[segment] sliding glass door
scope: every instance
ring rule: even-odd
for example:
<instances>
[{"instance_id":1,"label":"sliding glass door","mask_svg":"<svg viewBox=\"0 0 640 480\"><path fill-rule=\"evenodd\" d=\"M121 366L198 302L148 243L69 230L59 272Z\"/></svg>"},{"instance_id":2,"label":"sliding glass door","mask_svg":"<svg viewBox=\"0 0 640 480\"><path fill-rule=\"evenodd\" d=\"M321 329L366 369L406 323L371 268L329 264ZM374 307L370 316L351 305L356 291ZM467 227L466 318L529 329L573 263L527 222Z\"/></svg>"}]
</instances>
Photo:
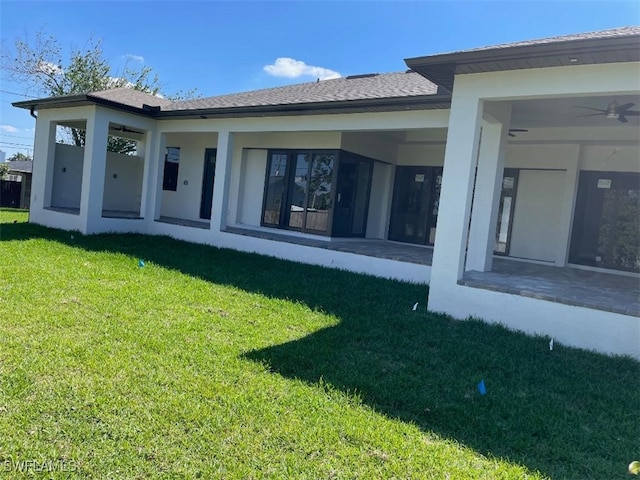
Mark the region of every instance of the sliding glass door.
<instances>
[{"instance_id":1,"label":"sliding glass door","mask_svg":"<svg viewBox=\"0 0 640 480\"><path fill-rule=\"evenodd\" d=\"M329 221L332 209L332 191L334 167L336 160L336 152L308 151L302 152L270 152L268 162L262 221L262 225L306 232L329 234Z\"/></svg>"}]
</instances>

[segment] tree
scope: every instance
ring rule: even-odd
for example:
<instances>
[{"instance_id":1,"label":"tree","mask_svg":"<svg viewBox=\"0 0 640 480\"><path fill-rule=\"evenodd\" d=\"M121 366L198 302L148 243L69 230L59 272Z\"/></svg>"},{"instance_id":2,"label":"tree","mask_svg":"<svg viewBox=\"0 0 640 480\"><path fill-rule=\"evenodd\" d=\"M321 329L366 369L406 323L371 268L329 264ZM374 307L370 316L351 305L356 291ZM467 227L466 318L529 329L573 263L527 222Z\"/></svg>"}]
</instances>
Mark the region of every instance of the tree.
<instances>
[{"instance_id":1,"label":"tree","mask_svg":"<svg viewBox=\"0 0 640 480\"><path fill-rule=\"evenodd\" d=\"M31 157L22 153L18 152L13 155L7 159L8 162L19 161L32 161Z\"/></svg>"},{"instance_id":2,"label":"tree","mask_svg":"<svg viewBox=\"0 0 640 480\"><path fill-rule=\"evenodd\" d=\"M0 163L0 180L1 180L5 179L8 173L9 169L9 164L7 163Z\"/></svg>"},{"instance_id":3,"label":"tree","mask_svg":"<svg viewBox=\"0 0 640 480\"><path fill-rule=\"evenodd\" d=\"M55 38L42 32L37 32L33 44L20 40L15 40L14 49L3 49L0 65L2 69L13 80L23 83L47 96L56 96L78 94L123 87L141 91L154 95L159 95L160 89L159 79L150 67L133 68L127 63L121 72L114 73L109 63L103 56L102 41L91 38L84 49L73 49L67 60L63 61L62 49ZM135 150L135 142L118 137L109 137L108 150L123 153L130 153ZM66 141L77 146L83 146L85 141L85 131L77 129L70 129L70 138ZM195 89L184 93L180 92L176 95L181 99L197 97Z\"/></svg>"}]
</instances>

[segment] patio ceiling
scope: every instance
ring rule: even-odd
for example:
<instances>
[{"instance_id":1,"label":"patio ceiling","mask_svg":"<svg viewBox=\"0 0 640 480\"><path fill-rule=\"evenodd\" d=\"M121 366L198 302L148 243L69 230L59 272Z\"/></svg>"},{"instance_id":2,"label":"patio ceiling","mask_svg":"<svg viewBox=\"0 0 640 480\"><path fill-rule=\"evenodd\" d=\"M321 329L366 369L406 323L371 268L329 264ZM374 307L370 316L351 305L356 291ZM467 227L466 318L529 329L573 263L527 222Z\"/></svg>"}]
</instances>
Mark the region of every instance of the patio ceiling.
<instances>
[{"instance_id":1,"label":"patio ceiling","mask_svg":"<svg viewBox=\"0 0 640 480\"><path fill-rule=\"evenodd\" d=\"M640 116L627 116L628 123L623 123L614 118L608 118L604 115L583 116L599 112L587 108L606 110L609 104L615 101L619 106L629 103L636 104L629 110L640 111L640 95L622 95L620 96L601 96L537 99L512 101L512 117L511 128L574 127L613 127L635 131L637 136L637 132L640 125Z\"/></svg>"}]
</instances>

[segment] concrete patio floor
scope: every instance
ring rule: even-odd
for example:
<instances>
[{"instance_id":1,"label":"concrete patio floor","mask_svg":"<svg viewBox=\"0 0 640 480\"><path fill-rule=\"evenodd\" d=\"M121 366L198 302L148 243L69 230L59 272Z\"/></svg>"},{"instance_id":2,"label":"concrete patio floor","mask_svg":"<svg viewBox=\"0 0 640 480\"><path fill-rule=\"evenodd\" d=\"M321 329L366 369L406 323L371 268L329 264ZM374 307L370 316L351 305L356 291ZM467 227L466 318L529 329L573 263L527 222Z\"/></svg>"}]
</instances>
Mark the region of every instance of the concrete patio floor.
<instances>
[{"instance_id":1,"label":"concrete patio floor","mask_svg":"<svg viewBox=\"0 0 640 480\"><path fill-rule=\"evenodd\" d=\"M601 272L570 267L558 267L511 260L503 258L494 258L492 272L467 271L458 283L462 285L492 290L572 305L640 317L640 277Z\"/></svg>"}]
</instances>

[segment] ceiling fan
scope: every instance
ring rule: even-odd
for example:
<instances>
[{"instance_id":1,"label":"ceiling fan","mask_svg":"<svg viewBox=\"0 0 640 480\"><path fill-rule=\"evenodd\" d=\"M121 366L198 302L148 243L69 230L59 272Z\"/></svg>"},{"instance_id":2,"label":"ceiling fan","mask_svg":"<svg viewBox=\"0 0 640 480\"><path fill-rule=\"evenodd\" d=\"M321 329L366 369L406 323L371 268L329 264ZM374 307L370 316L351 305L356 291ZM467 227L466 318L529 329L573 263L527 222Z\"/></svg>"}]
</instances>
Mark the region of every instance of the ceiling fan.
<instances>
[{"instance_id":1,"label":"ceiling fan","mask_svg":"<svg viewBox=\"0 0 640 480\"><path fill-rule=\"evenodd\" d=\"M516 137L515 133L528 132L528 130L526 129L514 128L510 128L508 131L508 136L511 137Z\"/></svg>"},{"instance_id":2,"label":"ceiling fan","mask_svg":"<svg viewBox=\"0 0 640 480\"><path fill-rule=\"evenodd\" d=\"M610 119L616 119L622 123L628 123L627 116L636 116L640 115L639 111L629 110L636 104L632 103L627 103L619 106L615 100L614 102L609 103L606 109L601 109L582 106L576 106L574 107L596 111L597 113L583 115L579 115L578 117L595 116L604 116Z\"/></svg>"}]
</instances>

